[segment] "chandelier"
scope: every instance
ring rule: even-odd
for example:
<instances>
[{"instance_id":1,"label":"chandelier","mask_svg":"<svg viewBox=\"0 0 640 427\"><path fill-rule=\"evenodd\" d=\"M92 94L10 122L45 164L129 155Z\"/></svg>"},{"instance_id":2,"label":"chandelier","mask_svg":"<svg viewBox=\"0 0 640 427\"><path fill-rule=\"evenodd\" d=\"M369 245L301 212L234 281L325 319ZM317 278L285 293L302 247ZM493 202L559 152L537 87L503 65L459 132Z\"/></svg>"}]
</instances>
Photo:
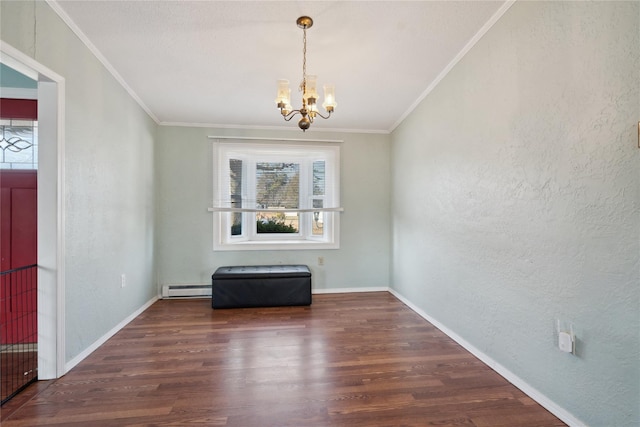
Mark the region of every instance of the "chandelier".
<instances>
[{"instance_id":1,"label":"chandelier","mask_svg":"<svg viewBox=\"0 0 640 427\"><path fill-rule=\"evenodd\" d=\"M277 96L276 101L277 105L285 121L290 121L295 115L300 114L301 118L298 122L298 125L304 132L309 128L317 116L327 120L336 107L335 96L335 87L331 84L327 84L323 86L324 92L324 102L322 105L328 114L325 116L320 113L317 106L318 96L316 89L316 75L306 75L306 30L313 25L313 20L309 17L303 16L298 18L296 22L298 27L303 29L303 54L302 81L299 87L300 92L302 92L302 105L301 109L293 110L290 104L290 94L289 81L285 79L278 80Z\"/></svg>"}]
</instances>

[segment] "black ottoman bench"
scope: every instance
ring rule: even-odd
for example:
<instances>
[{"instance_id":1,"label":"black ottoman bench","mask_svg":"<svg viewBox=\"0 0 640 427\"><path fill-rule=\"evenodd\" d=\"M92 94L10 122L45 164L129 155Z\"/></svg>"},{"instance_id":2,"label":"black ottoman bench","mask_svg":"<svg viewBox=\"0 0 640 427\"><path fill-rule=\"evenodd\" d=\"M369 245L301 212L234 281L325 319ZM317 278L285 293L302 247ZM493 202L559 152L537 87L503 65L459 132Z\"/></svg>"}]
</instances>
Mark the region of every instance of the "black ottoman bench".
<instances>
[{"instance_id":1,"label":"black ottoman bench","mask_svg":"<svg viewBox=\"0 0 640 427\"><path fill-rule=\"evenodd\" d=\"M228 266L218 268L212 276L212 308L234 308L288 306L311 305L311 273L307 265L266 265L264 266Z\"/></svg>"}]
</instances>

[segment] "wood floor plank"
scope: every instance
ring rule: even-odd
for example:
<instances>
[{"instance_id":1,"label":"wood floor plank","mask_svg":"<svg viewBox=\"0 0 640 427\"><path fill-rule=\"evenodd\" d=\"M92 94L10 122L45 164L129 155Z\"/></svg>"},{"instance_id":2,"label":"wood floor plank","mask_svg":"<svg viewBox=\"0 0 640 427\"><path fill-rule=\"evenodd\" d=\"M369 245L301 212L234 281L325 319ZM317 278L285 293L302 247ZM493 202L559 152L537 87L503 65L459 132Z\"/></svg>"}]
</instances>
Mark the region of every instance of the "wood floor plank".
<instances>
[{"instance_id":1,"label":"wood floor plank","mask_svg":"<svg viewBox=\"0 0 640 427\"><path fill-rule=\"evenodd\" d=\"M2 425L8 427L28 425L157 426L312 426L504 426L517 427L563 426L562 422L388 293L316 294L312 306L219 310L211 310L210 300L163 300L153 305L62 378L55 381L3 420Z\"/></svg>"}]
</instances>

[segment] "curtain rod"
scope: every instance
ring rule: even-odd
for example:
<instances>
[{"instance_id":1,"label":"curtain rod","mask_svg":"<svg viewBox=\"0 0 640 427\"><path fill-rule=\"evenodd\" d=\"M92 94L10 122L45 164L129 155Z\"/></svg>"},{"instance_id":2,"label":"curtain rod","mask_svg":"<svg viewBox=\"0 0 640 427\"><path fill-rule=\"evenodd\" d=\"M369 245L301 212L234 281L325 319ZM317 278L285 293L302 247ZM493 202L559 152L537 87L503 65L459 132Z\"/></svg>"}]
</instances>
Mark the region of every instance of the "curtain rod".
<instances>
[{"instance_id":1,"label":"curtain rod","mask_svg":"<svg viewBox=\"0 0 640 427\"><path fill-rule=\"evenodd\" d=\"M304 213L313 212L344 212L344 207L326 208L318 208L298 209L290 208L292 209L282 208L266 208L262 209L240 208L212 207L208 207L208 212L252 212L250 213L269 212L277 213L294 212Z\"/></svg>"},{"instance_id":2,"label":"curtain rod","mask_svg":"<svg viewBox=\"0 0 640 427\"><path fill-rule=\"evenodd\" d=\"M211 135L207 137L210 139L217 139L240 140L245 140L268 141L275 141L298 142L312 142L335 143L343 143L344 140L318 139L306 139L284 138L275 138L253 137L231 136L211 136Z\"/></svg>"}]
</instances>

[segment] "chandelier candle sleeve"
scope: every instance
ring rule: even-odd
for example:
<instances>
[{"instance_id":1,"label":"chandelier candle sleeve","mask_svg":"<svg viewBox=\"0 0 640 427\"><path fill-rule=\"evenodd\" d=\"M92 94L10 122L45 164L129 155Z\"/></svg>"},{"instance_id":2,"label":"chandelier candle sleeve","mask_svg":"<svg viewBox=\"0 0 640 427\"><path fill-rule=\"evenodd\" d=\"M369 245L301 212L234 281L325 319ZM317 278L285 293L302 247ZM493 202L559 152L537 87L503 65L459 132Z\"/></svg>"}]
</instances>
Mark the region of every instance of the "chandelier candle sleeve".
<instances>
[{"instance_id":1,"label":"chandelier candle sleeve","mask_svg":"<svg viewBox=\"0 0 640 427\"><path fill-rule=\"evenodd\" d=\"M324 102L322 105L327 113L326 116L320 113L318 109L317 76L313 75L307 75L306 70L306 53L307 49L306 42L306 31L313 25L313 21L310 17L302 16L296 22L298 27L303 29L303 62L302 79L299 88L302 93L302 106L298 109L294 110L290 103L290 94L289 81L285 79L278 80L278 85L276 103L285 121L290 121L295 115L300 114L301 117L297 125L304 131L310 127L316 117L318 116L324 119L328 119L334 111L336 106L335 97L335 88L333 84L328 84L324 85Z\"/></svg>"},{"instance_id":2,"label":"chandelier candle sleeve","mask_svg":"<svg viewBox=\"0 0 640 427\"><path fill-rule=\"evenodd\" d=\"M335 86L332 84L326 84L323 86L324 92L324 102L322 105L324 109L328 112L332 112L337 105L335 101Z\"/></svg>"},{"instance_id":3,"label":"chandelier candle sleeve","mask_svg":"<svg viewBox=\"0 0 640 427\"><path fill-rule=\"evenodd\" d=\"M316 104L317 99L318 101L318 96L316 88L317 82L317 76L313 75L306 75L306 88L304 93L303 98L307 105L311 110Z\"/></svg>"},{"instance_id":4,"label":"chandelier candle sleeve","mask_svg":"<svg viewBox=\"0 0 640 427\"><path fill-rule=\"evenodd\" d=\"M291 91L289 87L289 81L285 79L279 79L278 82L278 88L276 102L278 106L284 112L285 110L287 115L290 112L292 108L290 104L290 93Z\"/></svg>"}]
</instances>

